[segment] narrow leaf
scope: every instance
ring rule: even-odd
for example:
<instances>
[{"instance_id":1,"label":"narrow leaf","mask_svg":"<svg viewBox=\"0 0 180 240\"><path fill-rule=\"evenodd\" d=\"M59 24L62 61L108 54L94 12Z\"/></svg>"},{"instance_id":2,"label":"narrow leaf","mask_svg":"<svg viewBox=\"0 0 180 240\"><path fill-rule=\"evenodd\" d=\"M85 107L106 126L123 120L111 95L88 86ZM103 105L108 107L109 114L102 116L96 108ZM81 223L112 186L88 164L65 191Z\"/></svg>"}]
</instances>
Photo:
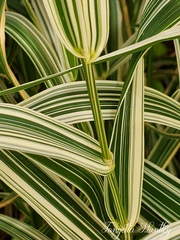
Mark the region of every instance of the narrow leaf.
<instances>
[{"instance_id":1,"label":"narrow leaf","mask_svg":"<svg viewBox=\"0 0 180 240\"><path fill-rule=\"evenodd\" d=\"M157 229L151 234L141 239L144 240L151 240L151 239L155 240L164 239L169 240L174 239L178 240L179 238L179 232L180 234L179 229L180 221L179 221L172 223L166 226L161 228L162 229Z\"/></svg>"},{"instance_id":2,"label":"narrow leaf","mask_svg":"<svg viewBox=\"0 0 180 240\"><path fill-rule=\"evenodd\" d=\"M0 143L0 147L13 150L18 150L25 152L41 155L47 154L45 156L53 157L65 161L69 161L77 165L93 170L97 173L106 174L113 169L114 166L106 166L102 160L100 148L98 142L84 133L72 127L65 124L59 122L49 117L29 109L18 106L15 106L7 104L0 104L0 134L1 138Z\"/></svg>"},{"instance_id":3,"label":"narrow leaf","mask_svg":"<svg viewBox=\"0 0 180 240\"><path fill-rule=\"evenodd\" d=\"M63 84L44 91L32 97L25 101L23 101L18 105L28 107L41 112L57 119L60 121L70 124L89 121L93 120L92 112L90 108L90 103L88 97L87 89L85 81L80 82ZM156 123L175 128L176 129L180 129L179 122L179 111L180 105L177 101L162 93L158 91L151 88L145 87L145 104L144 108L145 112L144 114L145 122ZM116 113L120 95L122 90L123 83L115 81L108 81L106 80L102 81L98 80L96 83L100 101L103 117L104 120L113 119L115 118L115 113Z\"/></svg>"},{"instance_id":4,"label":"narrow leaf","mask_svg":"<svg viewBox=\"0 0 180 240\"><path fill-rule=\"evenodd\" d=\"M1 167L0 174L2 180L16 192L47 221L60 236L66 239L104 239L110 239L115 236L111 231L107 232L102 232L102 229L106 228L105 224L101 221L96 216L59 177L57 184L55 180L35 165L24 156L17 152L11 152L2 150L0 153Z\"/></svg>"},{"instance_id":5,"label":"narrow leaf","mask_svg":"<svg viewBox=\"0 0 180 240\"><path fill-rule=\"evenodd\" d=\"M75 1L70 0L60 1L55 0L51 1L43 0L43 3L48 12L53 28L56 30L62 42L68 50L78 57L86 59L86 62L93 62L100 54L104 48L106 44L109 32L109 7L108 0Z\"/></svg>"},{"instance_id":6,"label":"narrow leaf","mask_svg":"<svg viewBox=\"0 0 180 240\"><path fill-rule=\"evenodd\" d=\"M8 62L7 61L6 53L5 40L5 8L6 0L2 0L0 3L0 68L3 73L6 74L7 78L12 82L14 86L18 86L19 84L19 83L14 74L9 66ZM27 99L28 98L28 94L25 91L21 90L20 93L23 99Z\"/></svg>"},{"instance_id":7,"label":"narrow leaf","mask_svg":"<svg viewBox=\"0 0 180 240\"><path fill-rule=\"evenodd\" d=\"M164 222L169 222L167 223L173 222L179 220L180 213L179 204L180 187L180 183L179 179L175 177L171 174L152 163L146 160L145 165L144 181L143 190L143 200L142 205L145 209L147 206L150 210L150 215L154 213L156 214L163 219Z\"/></svg>"},{"instance_id":8,"label":"narrow leaf","mask_svg":"<svg viewBox=\"0 0 180 240\"><path fill-rule=\"evenodd\" d=\"M51 74L56 73L62 70L62 67L56 54L51 46L41 33L39 31L28 19L17 13L11 12L6 12L6 24L5 29L7 34L11 36L22 48L29 56L32 61L37 69L38 73L39 71L40 76L44 77ZM61 77L59 76L55 78L47 82L47 83L49 87L57 84L66 82L63 76Z\"/></svg>"},{"instance_id":9,"label":"narrow leaf","mask_svg":"<svg viewBox=\"0 0 180 240\"><path fill-rule=\"evenodd\" d=\"M16 218L9 217L3 214L0 214L0 229L7 233L13 237L17 238L20 240L25 240L23 239L30 240L40 240L38 239L45 240L50 240L50 239L39 231L23 222L15 219Z\"/></svg>"}]
</instances>

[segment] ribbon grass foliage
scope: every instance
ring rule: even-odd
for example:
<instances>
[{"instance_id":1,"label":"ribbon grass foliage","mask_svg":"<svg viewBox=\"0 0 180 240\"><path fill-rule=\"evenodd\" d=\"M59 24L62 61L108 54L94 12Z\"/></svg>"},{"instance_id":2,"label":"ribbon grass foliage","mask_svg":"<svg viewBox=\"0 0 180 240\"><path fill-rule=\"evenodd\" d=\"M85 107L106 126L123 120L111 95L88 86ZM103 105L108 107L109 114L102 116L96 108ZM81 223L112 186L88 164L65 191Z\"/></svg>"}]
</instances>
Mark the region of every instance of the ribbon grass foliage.
<instances>
[{"instance_id":1,"label":"ribbon grass foliage","mask_svg":"<svg viewBox=\"0 0 180 240\"><path fill-rule=\"evenodd\" d=\"M8 64L6 56L5 43L5 30L4 32L5 24L5 1L2 1L1 5L0 6L0 40L0 59L1 57L0 65L1 71L6 75L8 79L12 81L12 82L15 86L19 85L19 83L11 69ZM29 98L27 94L23 89L20 93L23 99Z\"/></svg>"},{"instance_id":2,"label":"ribbon grass foliage","mask_svg":"<svg viewBox=\"0 0 180 240\"><path fill-rule=\"evenodd\" d=\"M100 55L105 46L107 42L109 30L109 6L107 0L94 1L43 1L44 5L48 11L52 25L56 30L58 35L62 42L68 50L76 56L83 59L82 62L83 63L84 75L87 85L90 100L98 137L100 144L104 161L108 164L112 164L112 156L108 148L103 122L99 101L97 93L93 71L91 63Z\"/></svg>"},{"instance_id":3,"label":"ribbon grass foliage","mask_svg":"<svg viewBox=\"0 0 180 240\"><path fill-rule=\"evenodd\" d=\"M179 119L180 111L178 81L180 70L179 61L180 15L180 0L149 0L145 1L117 0L45 0L41 1L29 0L18 1L10 0L1 0L0 5L0 168L1 187L0 195L1 201L0 228L3 240L10 235L14 239L117 239L121 240L140 239L176 239L179 233L179 193L180 183L178 177L179 164L177 160L180 134ZM156 47L161 49L155 52Z\"/></svg>"}]
</instances>

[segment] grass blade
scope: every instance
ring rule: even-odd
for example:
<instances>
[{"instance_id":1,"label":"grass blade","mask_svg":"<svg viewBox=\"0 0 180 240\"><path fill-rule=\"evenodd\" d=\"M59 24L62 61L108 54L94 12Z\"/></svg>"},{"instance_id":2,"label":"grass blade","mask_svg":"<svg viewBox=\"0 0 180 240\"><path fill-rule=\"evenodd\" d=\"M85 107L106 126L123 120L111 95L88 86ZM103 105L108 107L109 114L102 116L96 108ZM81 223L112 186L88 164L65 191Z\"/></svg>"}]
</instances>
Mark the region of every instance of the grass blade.
<instances>
[{"instance_id":1,"label":"grass blade","mask_svg":"<svg viewBox=\"0 0 180 240\"><path fill-rule=\"evenodd\" d=\"M38 239L45 240L51 240L39 231L23 222L7 216L3 214L0 214L0 229L7 233L13 237L17 238L20 240L25 240L23 239L30 240L40 240Z\"/></svg>"},{"instance_id":2,"label":"grass blade","mask_svg":"<svg viewBox=\"0 0 180 240\"><path fill-rule=\"evenodd\" d=\"M106 228L105 224L97 218L95 214L90 210L60 178L56 184L53 178L46 174L24 156L17 152L6 151L2 150L0 153L1 166L0 175L4 182L8 185L44 218L61 237L68 239L106 239L110 239L115 235L111 232L102 233L101 230Z\"/></svg>"},{"instance_id":3,"label":"grass blade","mask_svg":"<svg viewBox=\"0 0 180 240\"><path fill-rule=\"evenodd\" d=\"M5 40L5 6L6 2L7 1L3 0L0 3L0 68L3 73L6 74L7 78L12 82L14 86L18 86L19 84L19 83L11 69L7 61L6 53ZM29 97L27 93L26 93L23 89L20 93L23 99L27 99Z\"/></svg>"},{"instance_id":4,"label":"grass blade","mask_svg":"<svg viewBox=\"0 0 180 240\"><path fill-rule=\"evenodd\" d=\"M95 172L99 171L103 174L106 174L113 169L114 166L106 166L102 160L100 147L97 141L90 137L86 134L70 126L58 122L49 117L26 108L15 106L8 104L0 104L0 130L1 128L0 137L1 135L0 146L3 148L36 154L41 155L45 154L49 157L53 157L65 161L69 161L85 168L93 170L94 168ZM19 131L20 125L21 127L21 131Z\"/></svg>"}]
</instances>

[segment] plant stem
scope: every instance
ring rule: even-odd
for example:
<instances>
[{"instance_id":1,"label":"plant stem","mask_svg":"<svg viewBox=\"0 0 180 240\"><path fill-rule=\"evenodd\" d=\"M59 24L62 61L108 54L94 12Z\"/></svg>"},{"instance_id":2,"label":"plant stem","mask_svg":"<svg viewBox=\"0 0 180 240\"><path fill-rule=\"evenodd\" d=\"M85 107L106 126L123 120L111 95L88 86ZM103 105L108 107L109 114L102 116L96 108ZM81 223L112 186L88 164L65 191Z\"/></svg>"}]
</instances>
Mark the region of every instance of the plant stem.
<instances>
[{"instance_id":1,"label":"plant stem","mask_svg":"<svg viewBox=\"0 0 180 240\"><path fill-rule=\"evenodd\" d=\"M131 240L132 238L131 233L129 232L124 232L123 235L123 239L126 240Z\"/></svg>"},{"instance_id":2,"label":"plant stem","mask_svg":"<svg viewBox=\"0 0 180 240\"><path fill-rule=\"evenodd\" d=\"M126 226L127 220L125 215L124 210L119 192L116 176L114 171L113 171L106 177L110 188L111 189L114 205L115 210L116 214L116 219L117 219L115 228L116 227L118 229L122 229L126 228ZM106 189L105 190L106 192ZM108 202L108 199L107 200Z\"/></svg>"},{"instance_id":3,"label":"plant stem","mask_svg":"<svg viewBox=\"0 0 180 240\"><path fill-rule=\"evenodd\" d=\"M94 77L92 66L91 64L88 64L84 61L86 60L82 60L83 67L89 96L95 125L102 153L102 156L104 161L107 165L111 165L112 163L112 154L109 149L105 132L104 124L101 112L100 104L97 90Z\"/></svg>"}]
</instances>

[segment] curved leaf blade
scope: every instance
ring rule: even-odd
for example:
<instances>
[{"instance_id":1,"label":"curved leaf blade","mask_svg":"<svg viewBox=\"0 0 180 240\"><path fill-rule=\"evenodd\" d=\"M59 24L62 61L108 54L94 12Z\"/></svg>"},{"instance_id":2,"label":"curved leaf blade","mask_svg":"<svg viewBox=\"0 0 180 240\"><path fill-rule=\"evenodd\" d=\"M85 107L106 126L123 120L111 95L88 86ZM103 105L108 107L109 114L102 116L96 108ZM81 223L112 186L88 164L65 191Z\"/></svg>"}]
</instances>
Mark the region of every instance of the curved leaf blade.
<instances>
[{"instance_id":1,"label":"curved leaf blade","mask_svg":"<svg viewBox=\"0 0 180 240\"><path fill-rule=\"evenodd\" d=\"M5 6L6 2L7 1L3 0L0 3L0 68L3 73L5 73L8 78L12 82L14 86L18 86L19 84L19 83L11 69L8 63L6 54L5 39ZM23 99L27 99L29 97L27 93L23 90L19 92L20 93Z\"/></svg>"},{"instance_id":2,"label":"curved leaf blade","mask_svg":"<svg viewBox=\"0 0 180 240\"><path fill-rule=\"evenodd\" d=\"M161 168L152 163L146 160L145 165L144 181L143 200L143 205L148 207L154 212L164 219L164 221L169 222L177 221L179 219L180 213L179 205L180 183L179 179L175 177L166 171L161 169Z\"/></svg>"},{"instance_id":3,"label":"curved leaf blade","mask_svg":"<svg viewBox=\"0 0 180 240\"><path fill-rule=\"evenodd\" d=\"M149 37L149 38L138 42L131 45L115 51L102 56L101 56L95 60L93 64L97 64L102 62L114 60L122 56L126 56L130 54L139 52L147 49L150 47L151 47L157 43L161 42L178 38L180 35L180 26L178 23L177 25L173 27L155 35L156 36Z\"/></svg>"},{"instance_id":4,"label":"curved leaf blade","mask_svg":"<svg viewBox=\"0 0 180 240\"><path fill-rule=\"evenodd\" d=\"M20 240L25 240L23 239L32 240L40 240L38 239L46 240L50 240L50 239L39 231L23 222L7 216L3 214L0 214L0 229L7 233L13 237L17 238Z\"/></svg>"},{"instance_id":5,"label":"curved leaf blade","mask_svg":"<svg viewBox=\"0 0 180 240\"><path fill-rule=\"evenodd\" d=\"M1 165L0 174L3 181L8 185L44 218L54 229L59 235L67 239L104 239L111 239L114 235L111 231L103 233L102 229L106 228L105 224L101 221L96 216L75 194L59 177L58 183L40 168L35 165L24 156L17 152L13 152L1 150L0 155Z\"/></svg>"},{"instance_id":6,"label":"curved leaf blade","mask_svg":"<svg viewBox=\"0 0 180 240\"><path fill-rule=\"evenodd\" d=\"M157 230L153 232L155 233L150 234L150 235L143 238L141 239L144 240L149 240L153 239L154 240L165 239L169 240L172 239L176 239L178 240L180 232L179 229L180 221L178 221L173 223L172 223L161 229L155 229Z\"/></svg>"},{"instance_id":7,"label":"curved leaf blade","mask_svg":"<svg viewBox=\"0 0 180 240\"><path fill-rule=\"evenodd\" d=\"M62 70L62 67L56 55L56 54L51 46L41 33L38 30L30 21L21 15L17 13L11 12L6 12L6 25L5 27L6 33L10 35L22 48L29 56L37 69L38 73L39 71L40 76L44 77L51 74L56 73ZM47 82L47 83L49 87L57 84L66 82L66 81L63 76L61 77L57 76L59 77L54 78Z\"/></svg>"},{"instance_id":8,"label":"curved leaf blade","mask_svg":"<svg viewBox=\"0 0 180 240\"><path fill-rule=\"evenodd\" d=\"M59 122L49 117L29 109L18 106L14 106L9 104L0 104L0 134L1 138L0 143L0 147L13 150L19 150L19 151L42 155L46 154L46 156L53 157L65 161L69 161L80 166L101 174L106 174L114 168L114 166L106 166L102 160L101 155L101 151L98 142L84 133L72 127L65 124Z\"/></svg>"},{"instance_id":9,"label":"curved leaf blade","mask_svg":"<svg viewBox=\"0 0 180 240\"><path fill-rule=\"evenodd\" d=\"M88 121L92 121L93 119L85 81L80 82L63 84L44 91L32 97L25 101L23 101L18 105L30 108L48 115L55 118L60 121L70 124ZM144 114L145 122L159 123L163 125L173 127L179 130L179 112L180 104L175 100L162 93L147 87L145 87L145 99ZM104 120L114 119L123 85L123 83L115 81L102 80L98 80L96 83L100 100L101 107Z\"/></svg>"},{"instance_id":10,"label":"curved leaf blade","mask_svg":"<svg viewBox=\"0 0 180 240\"><path fill-rule=\"evenodd\" d=\"M29 154L24 154L20 153L23 155L31 161L37 164L45 169L47 169L59 176L66 181L70 183L77 188L83 193L86 195L94 211L99 218L104 222L108 221L107 215L104 207L103 192L103 186L102 179L96 175L89 171L84 168L83 169L79 167L72 164L54 159L51 159L44 156L41 156Z\"/></svg>"}]
</instances>

